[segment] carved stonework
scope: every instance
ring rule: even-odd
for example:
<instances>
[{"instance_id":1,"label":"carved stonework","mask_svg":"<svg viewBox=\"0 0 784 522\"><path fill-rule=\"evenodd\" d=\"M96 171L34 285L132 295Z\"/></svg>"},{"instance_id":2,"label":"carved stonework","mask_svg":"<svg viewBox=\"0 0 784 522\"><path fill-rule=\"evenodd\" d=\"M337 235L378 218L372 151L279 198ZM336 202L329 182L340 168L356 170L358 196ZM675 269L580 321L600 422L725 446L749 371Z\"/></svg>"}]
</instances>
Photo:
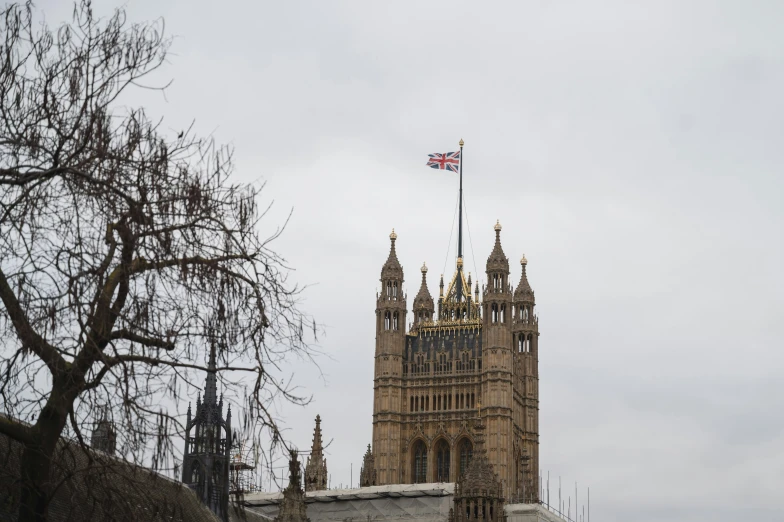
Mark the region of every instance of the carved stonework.
<instances>
[{"instance_id":1,"label":"carved stonework","mask_svg":"<svg viewBox=\"0 0 784 522\"><path fill-rule=\"evenodd\" d=\"M371 445L368 444L367 450L363 458L363 462L360 474L360 487L376 486L376 480L375 459L371 450Z\"/></svg>"},{"instance_id":2,"label":"carved stonework","mask_svg":"<svg viewBox=\"0 0 784 522\"><path fill-rule=\"evenodd\" d=\"M504 497L501 482L492 465L488 459L484 441L484 431L485 427L480 420L474 428L474 438L476 446L467 470L458 480L455 486L454 505L450 512L449 522L464 522L478 520L489 522L499 522L505 520L503 509Z\"/></svg>"},{"instance_id":3,"label":"carved stonework","mask_svg":"<svg viewBox=\"0 0 784 522\"><path fill-rule=\"evenodd\" d=\"M290 471L288 486L283 490L283 497L278 515L274 520L277 522L311 522L306 513L305 494L301 485L302 480L298 455L296 450L291 450L289 467Z\"/></svg>"},{"instance_id":4,"label":"carved stonework","mask_svg":"<svg viewBox=\"0 0 784 522\"><path fill-rule=\"evenodd\" d=\"M311 453L307 460L305 472L305 491L318 491L327 489L327 479L328 477L326 460L323 455L322 437L320 423L321 422L320 415L316 415L316 425L314 431Z\"/></svg>"}]
</instances>

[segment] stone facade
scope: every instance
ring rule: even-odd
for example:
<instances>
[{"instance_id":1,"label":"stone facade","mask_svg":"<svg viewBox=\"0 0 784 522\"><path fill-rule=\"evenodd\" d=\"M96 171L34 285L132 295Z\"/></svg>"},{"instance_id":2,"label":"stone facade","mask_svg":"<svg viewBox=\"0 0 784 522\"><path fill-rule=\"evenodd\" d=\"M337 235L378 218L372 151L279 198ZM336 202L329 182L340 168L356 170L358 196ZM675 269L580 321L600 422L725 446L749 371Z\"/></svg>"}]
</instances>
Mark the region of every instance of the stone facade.
<instances>
[{"instance_id":1,"label":"stone facade","mask_svg":"<svg viewBox=\"0 0 784 522\"><path fill-rule=\"evenodd\" d=\"M505 497L537 502L539 489L538 414L538 319L535 314L534 294L527 279L525 258L521 259L522 275L515 290L510 283L509 263L501 247L501 224L495 224L496 242L486 264L487 285L480 291L477 283L472 296L471 276L465 277L462 258L458 258L454 275L445 291L442 275L437 306L427 287L427 267L423 265L421 286L412 304L413 321L406 333L407 301L402 289L404 274L396 253L396 233L392 232L390 253L381 270L382 291L377 297L374 384L373 441L377 485L427 482L456 482L466 469L476 443L472 427L481 406L482 420L487 429L486 445L487 457L498 475Z\"/></svg>"}]
</instances>

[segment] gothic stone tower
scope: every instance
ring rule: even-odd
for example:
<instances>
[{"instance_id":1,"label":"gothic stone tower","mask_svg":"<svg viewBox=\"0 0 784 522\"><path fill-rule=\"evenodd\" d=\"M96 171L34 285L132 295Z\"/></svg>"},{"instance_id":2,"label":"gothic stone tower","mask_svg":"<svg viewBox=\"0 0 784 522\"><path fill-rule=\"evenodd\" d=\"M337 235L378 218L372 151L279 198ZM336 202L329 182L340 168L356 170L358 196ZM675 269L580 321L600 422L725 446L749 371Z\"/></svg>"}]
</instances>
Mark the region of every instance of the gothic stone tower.
<instances>
[{"instance_id":1,"label":"gothic stone tower","mask_svg":"<svg viewBox=\"0 0 784 522\"><path fill-rule=\"evenodd\" d=\"M486 265L487 284L481 293L477 282L472 296L471 276L465 277L462 258L458 257L455 273L445 291L442 275L437 308L427 286L427 267L423 266L420 288L412 304L413 323L405 334L406 299L402 292L403 272L395 251L396 233L391 235L391 252L381 271L382 293L377 297L373 432L373 452L378 484L433 482L456 482L466 471L476 443L473 425L480 408L486 432L484 451L502 485L503 497L538 501L538 320L534 311L534 294L527 280L525 257L520 282L514 290L509 281L509 263L503 251L500 238L501 225L495 225L496 241Z\"/></svg>"},{"instance_id":2,"label":"gothic stone tower","mask_svg":"<svg viewBox=\"0 0 784 522\"><path fill-rule=\"evenodd\" d=\"M194 490L199 498L224 522L228 522L229 478L229 456L231 440L231 411L229 406L225 420L222 415L223 397L217 398L217 384L215 350L213 345L210 355L203 402L197 397L196 414L192 418L190 404L187 413L187 417L182 481Z\"/></svg>"}]
</instances>

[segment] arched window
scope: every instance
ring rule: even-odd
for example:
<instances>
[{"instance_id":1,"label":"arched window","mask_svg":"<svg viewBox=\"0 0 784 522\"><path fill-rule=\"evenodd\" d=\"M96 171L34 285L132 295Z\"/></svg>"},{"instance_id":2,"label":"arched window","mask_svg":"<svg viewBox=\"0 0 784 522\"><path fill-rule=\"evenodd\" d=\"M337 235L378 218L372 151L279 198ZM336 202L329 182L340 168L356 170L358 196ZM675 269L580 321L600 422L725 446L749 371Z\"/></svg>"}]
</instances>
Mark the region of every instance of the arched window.
<instances>
[{"instance_id":1,"label":"arched window","mask_svg":"<svg viewBox=\"0 0 784 522\"><path fill-rule=\"evenodd\" d=\"M396 298L398 294L398 283L396 282L394 282L393 287L392 294L394 298Z\"/></svg>"},{"instance_id":2,"label":"arched window","mask_svg":"<svg viewBox=\"0 0 784 522\"><path fill-rule=\"evenodd\" d=\"M415 411L414 401L414 397L411 397L410 400L410 411L413 412Z\"/></svg>"},{"instance_id":3,"label":"arched window","mask_svg":"<svg viewBox=\"0 0 784 522\"><path fill-rule=\"evenodd\" d=\"M473 446L470 440L465 438L460 441L458 447L460 456L458 473L461 477L465 473L472 457L473 450Z\"/></svg>"},{"instance_id":4,"label":"arched window","mask_svg":"<svg viewBox=\"0 0 784 522\"><path fill-rule=\"evenodd\" d=\"M528 321L529 313L527 305L523 310L523 321L527 323Z\"/></svg>"},{"instance_id":5,"label":"arched window","mask_svg":"<svg viewBox=\"0 0 784 522\"><path fill-rule=\"evenodd\" d=\"M491 315L492 323L497 323L498 321L498 305L494 302L491 306Z\"/></svg>"},{"instance_id":6,"label":"arched window","mask_svg":"<svg viewBox=\"0 0 784 522\"><path fill-rule=\"evenodd\" d=\"M448 443L442 439L438 441L435 447L435 457L436 461L435 474L435 482L449 482L450 450Z\"/></svg>"},{"instance_id":7,"label":"arched window","mask_svg":"<svg viewBox=\"0 0 784 522\"><path fill-rule=\"evenodd\" d=\"M387 296L391 297L392 293L392 284L391 282L387 282L386 286L387 292Z\"/></svg>"},{"instance_id":8,"label":"arched window","mask_svg":"<svg viewBox=\"0 0 784 522\"><path fill-rule=\"evenodd\" d=\"M393 330L397 331L398 329L399 331L399 316L398 312L394 312L393 317Z\"/></svg>"},{"instance_id":9,"label":"arched window","mask_svg":"<svg viewBox=\"0 0 784 522\"><path fill-rule=\"evenodd\" d=\"M427 468L427 449L424 442L421 439L415 442L412 453L413 455L413 463L412 470L413 472L412 483L423 483L427 482L426 474Z\"/></svg>"},{"instance_id":10,"label":"arched window","mask_svg":"<svg viewBox=\"0 0 784 522\"><path fill-rule=\"evenodd\" d=\"M198 484L199 480L199 464L198 462L194 462L192 466L191 476L190 480L191 484Z\"/></svg>"},{"instance_id":11,"label":"arched window","mask_svg":"<svg viewBox=\"0 0 784 522\"><path fill-rule=\"evenodd\" d=\"M391 324L391 315L389 311L386 311L384 315L384 329L386 330L390 330Z\"/></svg>"},{"instance_id":12,"label":"arched window","mask_svg":"<svg viewBox=\"0 0 784 522\"><path fill-rule=\"evenodd\" d=\"M521 333L519 336L518 334L518 351L519 353L523 353L524 349L524 337Z\"/></svg>"},{"instance_id":13,"label":"arched window","mask_svg":"<svg viewBox=\"0 0 784 522\"><path fill-rule=\"evenodd\" d=\"M500 307L500 321L501 323L505 323L505 310L506 312L505 304L501 304Z\"/></svg>"}]
</instances>

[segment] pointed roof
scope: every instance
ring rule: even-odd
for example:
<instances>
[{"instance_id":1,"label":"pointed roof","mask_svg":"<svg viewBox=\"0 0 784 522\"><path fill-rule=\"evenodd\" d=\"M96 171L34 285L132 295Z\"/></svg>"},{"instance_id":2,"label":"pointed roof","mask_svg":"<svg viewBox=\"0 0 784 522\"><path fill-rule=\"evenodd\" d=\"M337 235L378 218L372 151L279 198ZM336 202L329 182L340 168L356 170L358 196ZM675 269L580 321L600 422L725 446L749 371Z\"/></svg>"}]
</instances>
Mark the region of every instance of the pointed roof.
<instances>
[{"instance_id":1,"label":"pointed roof","mask_svg":"<svg viewBox=\"0 0 784 522\"><path fill-rule=\"evenodd\" d=\"M305 471L305 491L312 491L325 490L327 487L327 477L328 479L326 459L323 456L323 448L320 415L317 415L315 420L316 424L314 430L311 452L307 460Z\"/></svg>"},{"instance_id":2,"label":"pointed roof","mask_svg":"<svg viewBox=\"0 0 784 522\"><path fill-rule=\"evenodd\" d=\"M504 254L500 239L500 233L502 228L498 220L494 227L496 238L494 247L488 259L486 267L486 272L497 271L502 271L508 274L509 270L509 264L508 259Z\"/></svg>"},{"instance_id":3,"label":"pointed roof","mask_svg":"<svg viewBox=\"0 0 784 522\"><path fill-rule=\"evenodd\" d=\"M464 271L463 270L463 258L458 257L456 264L456 270L447 288L446 294L445 296L447 301L465 301L470 295L470 285L466 280ZM458 297L458 289L460 294Z\"/></svg>"},{"instance_id":4,"label":"pointed roof","mask_svg":"<svg viewBox=\"0 0 784 522\"><path fill-rule=\"evenodd\" d=\"M374 465L374 456L371 449L371 445L368 444L366 452L364 456L360 474L360 487L376 486L376 473Z\"/></svg>"},{"instance_id":5,"label":"pointed roof","mask_svg":"<svg viewBox=\"0 0 784 522\"><path fill-rule=\"evenodd\" d=\"M427 287L426 276L428 269L424 262L421 269L422 276L422 280L420 288L413 302L413 309L415 310L423 308L430 311L434 311L434 301Z\"/></svg>"},{"instance_id":6,"label":"pointed roof","mask_svg":"<svg viewBox=\"0 0 784 522\"><path fill-rule=\"evenodd\" d=\"M381 275L381 279L396 279L403 280L403 272L402 267L396 255L395 243L397 238L397 235L393 229L389 237L391 242L390 252L387 260L382 267Z\"/></svg>"},{"instance_id":7,"label":"pointed roof","mask_svg":"<svg viewBox=\"0 0 784 522\"><path fill-rule=\"evenodd\" d=\"M514 297L516 301L534 301L534 293L528 281L526 272L527 260L524 254L520 262L522 267L521 278L514 292Z\"/></svg>"},{"instance_id":8,"label":"pointed roof","mask_svg":"<svg viewBox=\"0 0 784 522\"><path fill-rule=\"evenodd\" d=\"M217 374L215 344L211 345L205 389L203 404L217 404Z\"/></svg>"},{"instance_id":9,"label":"pointed roof","mask_svg":"<svg viewBox=\"0 0 784 522\"><path fill-rule=\"evenodd\" d=\"M320 424L321 420L319 415L317 414L315 421L316 424L314 430L311 453L311 458L321 458L323 451L322 438L322 434Z\"/></svg>"}]
</instances>

